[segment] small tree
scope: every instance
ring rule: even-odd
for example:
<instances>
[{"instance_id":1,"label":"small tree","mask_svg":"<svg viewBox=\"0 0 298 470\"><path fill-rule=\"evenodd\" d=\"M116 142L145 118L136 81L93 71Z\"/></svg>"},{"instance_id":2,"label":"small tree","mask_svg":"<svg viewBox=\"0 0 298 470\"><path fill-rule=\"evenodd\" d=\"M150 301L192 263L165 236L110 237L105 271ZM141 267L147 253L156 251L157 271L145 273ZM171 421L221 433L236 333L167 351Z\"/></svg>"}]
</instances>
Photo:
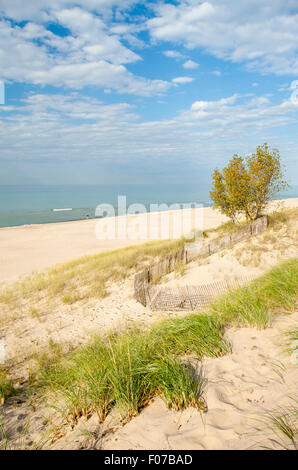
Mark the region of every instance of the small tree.
<instances>
[{"instance_id":1,"label":"small tree","mask_svg":"<svg viewBox=\"0 0 298 470\"><path fill-rule=\"evenodd\" d=\"M231 159L227 167L223 168L222 173L216 168L212 176L213 182L213 187L210 192L210 196L217 208L235 222L240 214L244 214L247 219L253 220L259 217L270 199L280 191L288 187L283 175L280 162L280 156L277 149L272 149L266 144L257 147L256 153L246 158L236 155Z\"/></svg>"}]
</instances>

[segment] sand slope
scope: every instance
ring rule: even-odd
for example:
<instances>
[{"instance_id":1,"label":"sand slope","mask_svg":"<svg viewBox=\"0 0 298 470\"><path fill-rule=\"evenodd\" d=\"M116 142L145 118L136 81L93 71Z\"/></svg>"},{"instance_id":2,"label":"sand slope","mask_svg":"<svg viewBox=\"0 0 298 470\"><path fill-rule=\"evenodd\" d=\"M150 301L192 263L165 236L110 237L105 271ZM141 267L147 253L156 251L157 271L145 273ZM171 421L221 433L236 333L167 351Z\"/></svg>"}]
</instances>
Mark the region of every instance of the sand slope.
<instances>
[{"instance_id":1,"label":"sand slope","mask_svg":"<svg viewBox=\"0 0 298 470\"><path fill-rule=\"evenodd\" d=\"M266 413L274 411L282 412L283 408L293 403L290 398L297 397L298 383L297 365L293 360L293 356L286 351L286 340L284 332L297 326L298 312L290 315L285 315L276 317L271 328L260 330L249 328L234 328L227 330L226 335L231 344L232 350L231 354L216 359L204 359L202 363L205 386L204 396L208 406L208 413L200 414L195 408L189 408L183 412L175 412L168 410L162 400L157 398L135 418L122 427L116 412L111 413L103 424L98 424L95 413L87 422L83 417L72 430L67 426L61 427L63 420L52 408L28 407L28 403L22 403L21 397L2 406L2 415L10 441L11 448L28 448L35 445L41 445L50 449L82 449L86 448L111 450L116 449L184 450L225 449L259 449L263 446L277 449L282 448L282 444L289 446L287 439L282 443L279 437L272 435L266 423Z\"/></svg>"},{"instance_id":2,"label":"sand slope","mask_svg":"<svg viewBox=\"0 0 298 470\"><path fill-rule=\"evenodd\" d=\"M81 448L90 447L110 449L173 449L258 448L263 444L273 447L277 445L266 435L265 426L256 421L267 411L290 403L290 397L297 394L298 377L297 366L291 363L289 354L284 353L285 342L282 332L297 325L298 318L297 314L277 317L272 328L260 331L248 328L227 330L226 334L232 345L232 353L222 358L204 360L203 364L206 381L205 395L209 412L203 415L191 408L182 413L168 411L162 401L157 399L136 418L123 427L102 437L103 432L119 428L118 416L109 416L104 425L98 425L95 415L86 422L82 419L72 431L65 429L60 430L61 418L56 412L34 404L34 408L28 405L28 397L21 403L22 396L7 402L0 410L13 445L23 448L46 436L50 428L57 426L56 442L46 441L49 448ZM14 373L22 380L27 378L29 366L26 356L35 351L39 353L53 341L60 344L70 343L74 346L87 342L93 334L106 331L112 328L125 328L137 322L149 323L160 316L166 317L169 313L152 312L136 302L133 296L133 276L120 283L107 286L110 294L107 298L69 305L56 304L39 318L23 314L1 330L7 349L7 358L14 363ZM295 224L291 223L274 232L275 242L263 239L272 229L248 242L266 247L258 265L242 264L246 257L253 259L255 247L250 252L246 241L233 249L213 256L203 264L192 263L187 268L185 278L172 279L166 278L167 282L186 282L205 283L207 279L211 281L244 273L258 275L285 258L297 256L297 233ZM31 266L28 245L24 253L26 269ZM52 247L43 259L49 262L56 258ZM94 433L94 439L82 434L86 431ZM14 271L22 260L15 257ZM297 205L298 200L287 200L292 207ZM26 436L22 437L22 431L30 423ZM245 255L243 261L237 254L237 249ZM256 426L262 427L263 432L255 432ZM67 239L62 237L61 248ZM87 224L94 221L82 221Z\"/></svg>"},{"instance_id":3,"label":"sand slope","mask_svg":"<svg viewBox=\"0 0 298 470\"><path fill-rule=\"evenodd\" d=\"M125 280L118 283L110 282L107 286L109 294L105 299L88 299L69 305L56 301L49 304L45 298L45 307L41 309L43 313L38 316L31 315L29 309L19 312L13 322L1 328L0 335L5 341L7 362L14 364L13 372L15 376L25 379L28 375L30 368L36 364L29 359L33 352L40 352L49 347L50 341L55 343L76 346L88 342L92 335L114 329L129 327L136 322L147 324L161 317L165 318L169 312L156 312L144 307L134 299L133 280L135 274L130 274ZM296 233L298 222L295 218L277 230L273 227L268 229L265 233L239 243L231 249L215 254L201 261L199 265L197 261L191 263L185 267L185 273L182 277L178 274L172 273L162 279L161 287L171 286L208 284L217 281L238 279L242 276L257 277L264 273L283 260L298 256L298 242ZM37 312L44 306L36 303ZM255 261L255 255L259 256Z\"/></svg>"},{"instance_id":4,"label":"sand slope","mask_svg":"<svg viewBox=\"0 0 298 470\"><path fill-rule=\"evenodd\" d=\"M94 447L106 449L159 449L163 450L182 449L241 449L260 448L264 445L274 448L281 448L266 427L264 420L266 412L285 406L291 403L290 397L297 396L298 376L297 365L291 363L290 356L284 352L284 340L282 332L297 325L298 313L288 316L281 316L276 319L272 328L260 331L251 328L231 329L226 332L232 346L232 353L221 358L203 360L203 368L206 381L206 390L205 395L209 412L201 414L192 407L181 413L167 410L161 399L157 399L137 417L114 434L98 441ZM261 432L255 429L262 428Z\"/></svg>"}]
</instances>

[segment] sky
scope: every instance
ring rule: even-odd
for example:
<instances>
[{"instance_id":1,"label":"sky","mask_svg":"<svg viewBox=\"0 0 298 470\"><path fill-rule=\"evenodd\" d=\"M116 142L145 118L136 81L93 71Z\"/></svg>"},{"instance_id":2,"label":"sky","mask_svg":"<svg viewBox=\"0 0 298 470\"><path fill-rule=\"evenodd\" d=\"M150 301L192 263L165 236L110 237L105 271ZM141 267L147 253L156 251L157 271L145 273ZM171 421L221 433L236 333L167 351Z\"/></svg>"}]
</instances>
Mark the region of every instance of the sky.
<instances>
[{"instance_id":1,"label":"sky","mask_svg":"<svg viewBox=\"0 0 298 470\"><path fill-rule=\"evenodd\" d=\"M206 182L215 167L222 168L235 153L245 156L254 152L257 146L265 142L279 150L291 184L297 184L298 168L298 137L297 133L298 103L298 0L170 0L135 1L131 0L0 0L0 94L5 89L5 98L0 107L0 184L195 183Z\"/></svg>"}]
</instances>

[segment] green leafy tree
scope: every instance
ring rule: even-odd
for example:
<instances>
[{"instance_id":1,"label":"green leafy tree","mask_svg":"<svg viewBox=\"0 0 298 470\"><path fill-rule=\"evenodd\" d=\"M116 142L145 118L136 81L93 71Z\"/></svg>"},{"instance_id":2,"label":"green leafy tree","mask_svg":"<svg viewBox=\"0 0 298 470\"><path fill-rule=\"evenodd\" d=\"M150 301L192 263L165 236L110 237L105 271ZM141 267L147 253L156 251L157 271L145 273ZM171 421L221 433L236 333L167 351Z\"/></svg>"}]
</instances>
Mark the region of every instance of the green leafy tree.
<instances>
[{"instance_id":1,"label":"green leafy tree","mask_svg":"<svg viewBox=\"0 0 298 470\"><path fill-rule=\"evenodd\" d=\"M223 168L222 172L215 168L212 178L213 186L210 192L210 196L216 207L224 214L230 218L235 222L240 215L245 215L246 219L253 220L257 218L261 215L270 199L288 186L282 171L279 152L277 149L272 149L266 144L258 146L255 153L245 159L239 155L234 155L227 167Z\"/></svg>"}]
</instances>

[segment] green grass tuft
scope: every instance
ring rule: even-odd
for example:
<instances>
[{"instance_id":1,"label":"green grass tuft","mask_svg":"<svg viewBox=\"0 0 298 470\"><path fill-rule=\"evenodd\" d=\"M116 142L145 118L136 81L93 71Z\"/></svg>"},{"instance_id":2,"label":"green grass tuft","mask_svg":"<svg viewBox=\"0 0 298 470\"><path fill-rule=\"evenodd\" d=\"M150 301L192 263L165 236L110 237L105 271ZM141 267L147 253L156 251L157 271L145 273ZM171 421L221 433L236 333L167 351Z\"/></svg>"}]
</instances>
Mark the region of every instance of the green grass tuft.
<instances>
[{"instance_id":1,"label":"green grass tuft","mask_svg":"<svg viewBox=\"0 0 298 470\"><path fill-rule=\"evenodd\" d=\"M266 413L261 421L263 425L260 429L259 427L258 430L264 432L264 426L270 433L268 436L271 441L276 445L283 450L298 450L298 399L292 396L292 404L286 407L280 408L277 410ZM270 447L266 445L265 449L270 450L274 450Z\"/></svg>"},{"instance_id":2,"label":"green grass tuft","mask_svg":"<svg viewBox=\"0 0 298 470\"><path fill-rule=\"evenodd\" d=\"M229 345L223 337L223 329L221 323L210 317L192 314L182 319L174 319L160 323L145 332L137 329L125 334L112 333L107 339L96 338L92 344L78 349L68 357L56 364L51 363L41 368L38 380L38 385L51 392L55 398L60 397L65 406L62 412L69 416L73 423L81 416L87 416L92 412L97 412L99 421L103 421L110 410L115 407L124 421L136 415L154 396L159 395L164 399L168 407L181 410L190 405L203 409L203 402L200 395L202 390L202 378L193 375L190 368L179 362L178 356L191 354L198 360L204 355L211 357L221 356L229 350Z\"/></svg>"},{"instance_id":3,"label":"green grass tuft","mask_svg":"<svg viewBox=\"0 0 298 470\"><path fill-rule=\"evenodd\" d=\"M162 358L157 362L152 365L153 375L152 380L155 382L158 389L158 394L162 397L168 408L178 411L183 410L191 406L201 410L206 411L206 407L204 399L202 398L205 382L201 376L197 376L193 367L190 363L186 364L180 362L176 359L171 357L166 359Z\"/></svg>"},{"instance_id":4,"label":"green grass tuft","mask_svg":"<svg viewBox=\"0 0 298 470\"><path fill-rule=\"evenodd\" d=\"M11 381L7 376L7 373L5 369L0 367L0 405L4 403L6 399L13 395L15 392L13 385Z\"/></svg>"},{"instance_id":5,"label":"green grass tuft","mask_svg":"<svg viewBox=\"0 0 298 470\"><path fill-rule=\"evenodd\" d=\"M293 311L297 297L298 273L298 266L297 259L292 259L273 269L268 273L253 281L248 285L237 289L227 294L214 302L209 308L209 312L220 317L222 322L227 325L244 326L255 326L259 328L263 328L269 325L273 315L277 311Z\"/></svg>"},{"instance_id":6,"label":"green grass tuft","mask_svg":"<svg viewBox=\"0 0 298 470\"><path fill-rule=\"evenodd\" d=\"M180 356L187 354L193 355L200 360L203 356L214 357L219 357L224 355L230 351L230 346L223 336L224 330L221 320L213 316L208 316L205 314L200 313L198 314L192 314L182 318L171 318L157 323L152 326L149 334L150 340L156 349L161 352L165 351L165 353L169 351L173 354Z\"/></svg>"}]
</instances>

